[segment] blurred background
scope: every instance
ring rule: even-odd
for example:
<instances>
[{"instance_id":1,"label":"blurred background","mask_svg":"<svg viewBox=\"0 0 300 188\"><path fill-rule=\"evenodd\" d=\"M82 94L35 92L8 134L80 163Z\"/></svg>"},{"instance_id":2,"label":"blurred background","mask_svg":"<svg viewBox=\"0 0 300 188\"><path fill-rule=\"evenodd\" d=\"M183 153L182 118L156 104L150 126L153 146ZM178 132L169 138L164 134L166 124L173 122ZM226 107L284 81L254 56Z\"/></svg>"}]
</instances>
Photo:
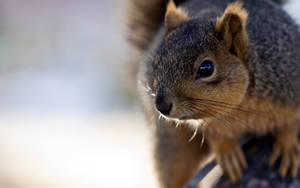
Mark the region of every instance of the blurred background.
<instances>
[{"instance_id":1,"label":"blurred background","mask_svg":"<svg viewBox=\"0 0 300 188\"><path fill-rule=\"evenodd\" d=\"M127 66L129 47L124 39L124 12L126 1L114 0L0 0L0 188L7 188L61 188L113 188L117 187L132 188L139 187L152 188L156 187L155 179L151 157L151 136L142 115L136 103L124 88L124 79L122 75ZM300 23L300 0L289 0L284 8Z\"/></svg>"}]
</instances>

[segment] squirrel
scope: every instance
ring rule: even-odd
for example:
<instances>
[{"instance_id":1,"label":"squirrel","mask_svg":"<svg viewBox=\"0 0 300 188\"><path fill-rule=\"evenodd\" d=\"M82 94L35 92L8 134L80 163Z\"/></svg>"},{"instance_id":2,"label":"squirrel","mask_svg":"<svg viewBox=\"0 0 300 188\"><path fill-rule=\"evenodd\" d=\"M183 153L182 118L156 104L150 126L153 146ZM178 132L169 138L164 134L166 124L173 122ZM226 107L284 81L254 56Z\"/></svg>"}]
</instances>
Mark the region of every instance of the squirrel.
<instances>
[{"instance_id":1,"label":"squirrel","mask_svg":"<svg viewBox=\"0 0 300 188\"><path fill-rule=\"evenodd\" d=\"M275 139L273 151L269 159L270 166L281 156L279 173L283 178L289 175L296 178L299 165L300 151L297 137L300 121L300 33L297 24L282 8L283 1L275 0L243 0L239 1L229 0L131 0L131 7L129 17L129 39L132 45L142 54L141 58L136 58L140 61L137 75L138 83L138 92L147 118L153 126L155 140L154 154L155 164L160 186L166 188L182 188L193 176L198 169L202 166L209 155L213 153L217 162L232 181L236 182L242 177L242 173L247 167L247 162L238 142L245 134L253 133L258 136L272 133Z\"/></svg>"}]
</instances>

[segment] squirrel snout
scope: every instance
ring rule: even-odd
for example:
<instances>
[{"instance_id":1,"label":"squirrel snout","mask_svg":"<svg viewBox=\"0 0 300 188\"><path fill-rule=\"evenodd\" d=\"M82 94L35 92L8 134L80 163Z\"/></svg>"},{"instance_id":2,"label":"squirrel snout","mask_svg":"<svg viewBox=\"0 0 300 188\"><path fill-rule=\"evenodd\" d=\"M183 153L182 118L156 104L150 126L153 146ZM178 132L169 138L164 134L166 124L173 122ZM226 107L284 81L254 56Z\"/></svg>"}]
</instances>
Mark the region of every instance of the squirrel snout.
<instances>
[{"instance_id":1,"label":"squirrel snout","mask_svg":"<svg viewBox=\"0 0 300 188\"><path fill-rule=\"evenodd\" d=\"M157 97L156 100L156 106L157 110L161 112L162 114L166 115L170 115L171 110L172 110L173 105L170 101L163 99L165 98Z\"/></svg>"},{"instance_id":2,"label":"squirrel snout","mask_svg":"<svg viewBox=\"0 0 300 188\"><path fill-rule=\"evenodd\" d=\"M164 91L165 90L160 90L157 94L157 96L155 102L156 107L158 111L159 111L164 115L170 115L171 109L172 111L173 106L172 102L170 98Z\"/></svg>"}]
</instances>

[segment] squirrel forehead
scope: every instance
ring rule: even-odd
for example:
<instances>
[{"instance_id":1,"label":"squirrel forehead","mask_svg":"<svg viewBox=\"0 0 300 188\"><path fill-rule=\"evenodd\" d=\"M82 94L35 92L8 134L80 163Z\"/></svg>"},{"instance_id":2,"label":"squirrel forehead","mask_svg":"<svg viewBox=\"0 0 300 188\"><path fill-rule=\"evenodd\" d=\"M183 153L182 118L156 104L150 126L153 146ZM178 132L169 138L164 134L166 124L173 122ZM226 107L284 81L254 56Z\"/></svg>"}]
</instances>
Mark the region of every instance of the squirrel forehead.
<instances>
[{"instance_id":1,"label":"squirrel forehead","mask_svg":"<svg viewBox=\"0 0 300 188\"><path fill-rule=\"evenodd\" d=\"M191 76L197 58L205 53L211 52L217 49L219 42L215 34L215 22L207 20L192 19L181 25L180 27L168 34L162 42L156 54L156 62L152 65L154 65L154 70L159 78L157 79L163 80L163 79L174 82L180 80L184 77Z\"/></svg>"},{"instance_id":2,"label":"squirrel forehead","mask_svg":"<svg viewBox=\"0 0 300 188\"><path fill-rule=\"evenodd\" d=\"M218 44L219 42L216 36L215 31L215 24L211 21L199 21L198 19L194 19L187 22L183 24L178 28L166 36L162 42L157 52L157 56L161 59L162 62L176 59L179 60L186 60L193 59L201 55L206 52L210 51L210 52L218 48Z\"/></svg>"},{"instance_id":3,"label":"squirrel forehead","mask_svg":"<svg viewBox=\"0 0 300 188\"><path fill-rule=\"evenodd\" d=\"M161 48L162 50L164 49L171 50L169 49L178 50L182 50L182 48L197 48L197 50L201 50L202 48L202 52L208 48L215 47L215 42L216 38L215 31L215 22L209 20L205 20L198 18L187 21L187 22L184 23L179 27L172 32L168 34L165 38Z\"/></svg>"}]
</instances>

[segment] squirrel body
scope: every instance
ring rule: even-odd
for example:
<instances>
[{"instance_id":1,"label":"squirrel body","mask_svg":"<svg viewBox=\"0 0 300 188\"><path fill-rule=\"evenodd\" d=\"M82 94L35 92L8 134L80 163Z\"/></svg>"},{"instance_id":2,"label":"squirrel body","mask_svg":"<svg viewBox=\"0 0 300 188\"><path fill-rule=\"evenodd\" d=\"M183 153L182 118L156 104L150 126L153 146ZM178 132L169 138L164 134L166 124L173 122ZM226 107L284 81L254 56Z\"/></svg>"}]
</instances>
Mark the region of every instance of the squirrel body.
<instances>
[{"instance_id":1,"label":"squirrel body","mask_svg":"<svg viewBox=\"0 0 300 188\"><path fill-rule=\"evenodd\" d=\"M138 76L139 84L138 88L145 111L148 119L154 120L155 128L155 158L158 175L162 187L178 188L183 187L210 153L214 154L218 162L233 182L241 178L243 169L247 168L247 163L237 141L248 133L255 133L261 135L272 132L276 138L274 151L270 157L270 164L274 163L281 154L282 159L279 171L282 177L286 176L289 171L294 178L298 171L300 152L297 138L300 120L300 33L297 25L293 20L280 6L280 1L262 0L246 0L237 2L232 0L203 0L169 1L165 0L145 1L132 0L134 11L129 25L133 33L130 39L142 54L146 54L146 58L140 59ZM188 141L195 132L194 140Z\"/></svg>"}]
</instances>

